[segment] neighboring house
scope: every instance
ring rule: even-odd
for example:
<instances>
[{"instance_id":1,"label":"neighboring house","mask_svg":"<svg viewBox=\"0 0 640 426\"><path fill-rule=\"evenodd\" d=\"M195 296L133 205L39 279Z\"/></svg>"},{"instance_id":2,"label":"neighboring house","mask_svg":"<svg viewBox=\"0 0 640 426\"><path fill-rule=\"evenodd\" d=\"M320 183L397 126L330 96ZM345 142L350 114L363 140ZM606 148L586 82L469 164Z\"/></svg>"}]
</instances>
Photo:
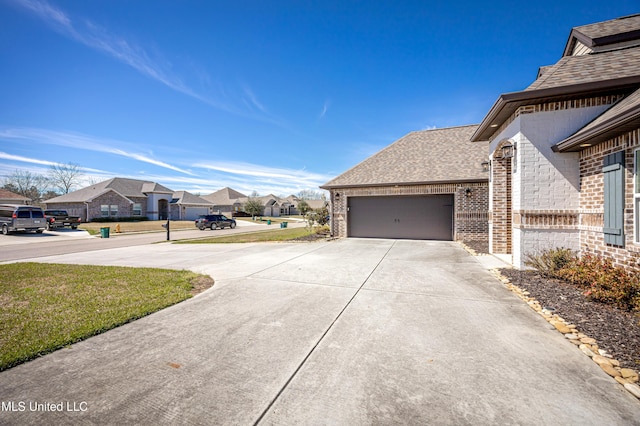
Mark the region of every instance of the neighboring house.
<instances>
[{"instance_id":1,"label":"neighboring house","mask_svg":"<svg viewBox=\"0 0 640 426\"><path fill-rule=\"evenodd\" d=\"M487 147L469 142L478 126L463 126L450 128L420 131L410 133L321 187L330 191L330 224L333 235L341 237L362 237L455 240L486 240L488 227L488 174L482 164L487 158Z\"/></svg>"},{"instance_id":2,"label":"neighboring house","mask_svg":"<svg viewBox=\"0 0 640 426\"><path fill-rule=\"evenodd\" d=\"M309 205L309 207L313 210L319 209L324 207L328 207L329 204L327 200L321 199L312 199L314 200L309 199L304 201Z\"/></svg>"},{"instance_id":3,"label":"neighboring house","mask_svg":"<svg viewBox=\"0 0 640 426\"><path fill-rule=\"evenodd\" d=\"M281 204L282 200L278 197L272 194L268 194L270 195L254 197L264 205L264 209L263 216L274 217L279 217L281 214Z\"/></svg>"},{"instance_id":4,"label":"neighboring house","mask_svg":"<svg viewBox=\"0 0 640 426\"><path fill-rule=\"evenodd\" d=\"M101 218L145 217L151 220L166 220L174 209L173 204L178 214L177 218L170 217L175 220L197 216L203 208L210 208L207 200L196 201L190 193L186 196L184 192L178 193L174 197L174 191L154 182L133 179L119 178L113 178L43 202L49 208L66 209L69 214L79 216L85 221Z\"/></svg>"},{"instance_id":5,"label":"neighboring house","mask_svg":"<svg viewBox=\"0 0 640 426\"><path fill-rule=\"evenodd\" d=\"M0 189L0 203L5 204L31 204L31 199L4 189Z\"/></svg>"},{"instance_id":6,"label":"neighboring house","mask_svg":"<svg viewBox=\"0 0 640 426\"><path fill-rule=\"evenodd\" d=\"M550 248L563 247L582 252L593 252L611 257L620 265L639 267L640 248L640 14L573 28L561 58L555 65L540 68L537 79L523 91L501 95L472 136L472 141L488 141L491 164L489 241L491 253L509 255L515 267L523 267L527 256Z\"/></svg>"},{"instance_id":7,"label":"neighboring house","mask_svg":"<svg viewBox=\"0 0 640 426\"><path fill-rule=\"evenodd\" d=\"M212 211L217 213L226 215L230 217L234 214L242 211L243 204L248 199L246 195L227 187L210 194L201 197L212 204Z\"/></svg>"},{"instance_id":8,"label":"neighboring house","mask_svg":"<svg viewBox=\"0 0 640 426\"><path fill-rule=\"evenodd\" d=\"M263 216L276 217L284 215L300 214L295 208L297 202L297 198L293 196L288 197L284 199L271 194L265 196L249 197L241 193L230 188L226 187L211 194L201 197L213 204L213 210L220 213L230 216L239 212L243 212L244 205L250 198L254 198L262 203L264 207Z\"/></svg>"},{"instance_id":9,"label":"neighboring house","mask_svg":"<svg viewBox=\"0 0 640 426\"><path fill-rule=\"evenodd\" d=\"M186 191L178 191L173 193L173 197L170 203L170 218L173 220L195 220L201 215L208 215L212 210L212 203L199 196L190 193Z\"/></svg>"},{"instance_id":10,"label":"neighboring house","mask_svg":"<svg viewBox=\"0 0 640 426\"><path fill-rule=\"evenodd\" d=\"M287 215L285 216L296 215L301 214L297 208L298 202L299 204L300 199L294 195L291 195L281 200L280 204L281 206L281 215Z\"/></svg>"}]
</instances>

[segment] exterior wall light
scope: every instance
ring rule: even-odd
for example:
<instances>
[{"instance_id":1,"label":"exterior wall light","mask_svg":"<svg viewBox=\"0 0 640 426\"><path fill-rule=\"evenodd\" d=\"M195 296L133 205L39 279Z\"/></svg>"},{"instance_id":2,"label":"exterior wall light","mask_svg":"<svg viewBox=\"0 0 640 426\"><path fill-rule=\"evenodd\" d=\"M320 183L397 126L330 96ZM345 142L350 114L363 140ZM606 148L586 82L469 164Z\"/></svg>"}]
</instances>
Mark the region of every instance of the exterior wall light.
<instances>
[{"instance_id":1,"label":"exterior wall light","mask_svg":"<svg viewBox=\"0 0 640 426\"><path fill-rule=\"evenodd\" d=\"M507 141L507 143L501 148L502 152L502 158L506 159L507 158L513 158L515 149L515 147L511 142Z\"/></svg>"},{"instance_id":2,"label":"exterior wall light","mask_svg":"<svg viewBox=\"0 0 640 426\"><path fill-rule=\"evenodd\" d=\"M486 160L481 163L482 171L485 172L489 172L490 168L490 162L487 160Z\"/></svg>"},{"instance_id":3,"label":"exterior wall light","mask_svg":"<svg viewBox=\"0 0 640 426\"><path fill-rule=\"evenodd\" d=\"M472 189L468 187L465 190L465 195L466 197L470 197L472 194Z\"/></svg>"}]
</instances>

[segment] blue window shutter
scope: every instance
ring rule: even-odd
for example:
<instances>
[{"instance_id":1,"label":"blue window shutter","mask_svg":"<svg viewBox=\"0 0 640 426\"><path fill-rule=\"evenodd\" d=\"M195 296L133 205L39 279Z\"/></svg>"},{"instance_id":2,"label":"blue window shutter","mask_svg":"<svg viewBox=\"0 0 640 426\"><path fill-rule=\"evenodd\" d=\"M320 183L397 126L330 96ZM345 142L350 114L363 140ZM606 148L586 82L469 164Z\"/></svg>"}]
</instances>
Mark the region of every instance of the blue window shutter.
<instances>
[{"instance_id":1,"label":"blue window shutter","mask_svg":"<svg viewBox=\"0 0 640 426\"><path fill-rule=\"evenodd\" d=\"M624 246L624 151L621 151L605 156L603 163L604 187L604 226L603 230L605 243L620 246Z\"/></svg>"}]
</instances>

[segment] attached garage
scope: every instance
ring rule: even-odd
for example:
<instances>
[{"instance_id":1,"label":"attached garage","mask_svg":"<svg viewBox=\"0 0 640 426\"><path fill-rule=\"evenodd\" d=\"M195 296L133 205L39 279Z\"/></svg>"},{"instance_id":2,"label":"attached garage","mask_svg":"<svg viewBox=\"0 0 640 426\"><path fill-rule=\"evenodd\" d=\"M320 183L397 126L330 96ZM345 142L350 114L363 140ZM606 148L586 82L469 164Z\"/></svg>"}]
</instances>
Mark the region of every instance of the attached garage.
<instances>
[{"instance_id":1,"label":"attached garage","mask_svg":"<svg viewBox=\"0 0 640 426\"><path fill-rule=\"evenodd\" d=\"M488 149L480 144L472 143L470 139L477 127L473 125L412 132L320 187L330 191L330 223L332 235L338 237L356 237L402 239L488 241Z\"/></svg>"},{"instance_id":2,"label":"attached garage","mask_svg":"<svg viewBox=\"0 0 640 426\"><path fill-rule=\"evenodd\" d=\"M185 216L181 219L186 220L193 220L197 219L200 215L205 215L209 214L209 208L207 207L186 207L185 212Z\"/></svg>"},{"instance_id":3,"label":"attached garage","mask_svg":"<svg viewBox=\"0 0 640 426\"><path fill-rule=\"evenodd\" d=\"M350 197L348 203L347 223L348 236L355 237L405 239L453 240L453 212L454 198L453 194L442 194L440 195L409 196L363 197Z\"/></svg>"}]
</instances>

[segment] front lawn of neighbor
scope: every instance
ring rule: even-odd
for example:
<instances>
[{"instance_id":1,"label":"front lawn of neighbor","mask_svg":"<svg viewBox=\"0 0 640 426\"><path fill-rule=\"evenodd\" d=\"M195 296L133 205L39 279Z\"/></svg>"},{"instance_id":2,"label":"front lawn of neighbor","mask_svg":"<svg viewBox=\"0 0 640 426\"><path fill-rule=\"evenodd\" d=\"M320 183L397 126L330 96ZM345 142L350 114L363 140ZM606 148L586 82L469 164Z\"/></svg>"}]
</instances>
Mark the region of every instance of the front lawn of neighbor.
<instances>
[{"instance_id":1,"label":"front lawn of neighbor","mask_svg":"<svg viewBox=\"0 0 640 426\"><path fill-rule=\"evenodd\" d=\"M147 268L26 263L0 264L0 371L116 327L182 301L214 284L210 277L187 271L181 271Z\"/></svg>"},{"instance_id":2,"label":"front lawn of neighbor","mask_svg":"<svg viewBox=\"0 0 640 426\"><path fill-rule=\"evenodd\" d=\"M166 229L161 226L166 224L166 220L163 221L145 221L101 222L92 222L80 224L79 229L88 231L91 235L98 235L100 232L100 228L109 227L111 235L116 233L116 226L119 225L121 233L141 232L166 232ZM193 230L197 229L193 220L187 221L170 221L170 230L180 230L182 229Z\"/></svg>"},{"instance_id":3,"label":"front lawn of neighbor","mask_svg":"<svg viewBox=\"0 0 640 426\"><path fill-rule=\"evenodd\" d=\"M317 232L325 232L324 230L318 231L310 231L306 228L292 228L282 229L278 228L273 230L251 232L251 233L234 234L189 240L176 241L174 244L199 244L222 243L238 243L267 242L302 241L316 239L311 237L318 236L319 239L323 239L326 237Z\"/></svg>"}]
</instances>

